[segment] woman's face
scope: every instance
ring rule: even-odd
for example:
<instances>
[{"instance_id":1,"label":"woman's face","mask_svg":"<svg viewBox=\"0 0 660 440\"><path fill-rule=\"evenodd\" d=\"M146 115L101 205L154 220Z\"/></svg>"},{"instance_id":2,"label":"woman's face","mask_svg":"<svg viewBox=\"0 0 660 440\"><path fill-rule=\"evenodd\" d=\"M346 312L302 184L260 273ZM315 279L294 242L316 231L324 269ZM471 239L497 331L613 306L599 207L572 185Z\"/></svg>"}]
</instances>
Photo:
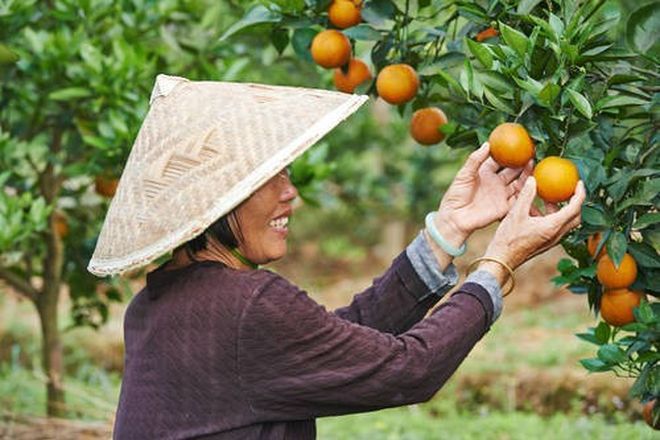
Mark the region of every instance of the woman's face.
<instances>
[{"instance_id":1,"label":"woman's face","mask_svg":"<svg viewBox=\"0 0 660 440\"><path fill-rule=\"evenodd\" d=\"M264 264L282 258L287 252L288 219L292 214L292 203L298 194L297 190L290 180L288 170L283 170L272 178L243 203L238 207L236 212L242 234L242 241L239 234L239 250L245 257L257 264Z\"/></svg>"}]
</instances>

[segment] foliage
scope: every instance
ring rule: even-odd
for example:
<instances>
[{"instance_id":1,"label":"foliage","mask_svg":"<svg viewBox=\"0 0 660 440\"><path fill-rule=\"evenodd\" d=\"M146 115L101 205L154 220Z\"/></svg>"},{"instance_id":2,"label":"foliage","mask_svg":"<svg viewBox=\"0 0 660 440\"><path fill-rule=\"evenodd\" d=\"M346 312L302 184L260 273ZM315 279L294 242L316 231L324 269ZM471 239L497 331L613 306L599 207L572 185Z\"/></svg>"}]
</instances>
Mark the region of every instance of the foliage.
<instances>
[{"instance_id":1,"label":"foliage","mask_svg":"<svg viewBox=\"0 0 660 440\"><path fill-rule=\"evenodd\" d=\"M617 265L627 251L636 259L640 273L632 288L654 297L660 296L660 288L656 280L660 278L660 216L657 211L660 200L658 93L660 51L657 39L660 5L652 1L633 10L624 2L600 0L445 1L365 0L362 10L363 23L343 31L351 40L356 54L367 52L376 74L386 65L403 62L415 67L421 78L421 87L414 101L397 107L399 114L407 120L413 110L432 105L441 106L451 121L445 128L447 146L473 148L487 139L491 130L501 122L513 120L526 126L536 143L536 160L555 154L572 160L578 167L589 196L584 208L582 227L565 238L561 245L573 259L564 259L557 264L561 275L554 280L577 294L587 294L589 306L598 312L602 290L595 277L595 262L586 251L585 240L593 232L602 232L608 254ZM325 12L329 2L320 0L259 2L222 37L228 38L256 25L269 24L271 44L286 56L288 48L302 60L309 60L309 45L315 34L329 26ZM636 357L635 375L647 370L655 377L660 369L657 356ZM635 332L629 340L656 348L660 342L657 333ZM424 178L435 170L415 162L410 181L429 187ZM658 396L658 390L642 379L632 391L636 396ZM500 35L485 41L475 41L478 32L494 26ZM376 95L374 82L363 91ZM657 324L659 317L654 314L650 319Z\"/></svg>"}]
</instances>

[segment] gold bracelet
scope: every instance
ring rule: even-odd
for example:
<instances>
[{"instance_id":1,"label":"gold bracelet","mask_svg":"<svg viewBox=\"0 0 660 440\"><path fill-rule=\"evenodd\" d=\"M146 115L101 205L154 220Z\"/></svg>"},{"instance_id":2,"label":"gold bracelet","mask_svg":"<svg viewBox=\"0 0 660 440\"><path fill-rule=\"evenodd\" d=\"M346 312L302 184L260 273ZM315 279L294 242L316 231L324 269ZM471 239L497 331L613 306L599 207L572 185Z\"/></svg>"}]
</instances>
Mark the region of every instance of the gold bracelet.
<instances>
[{"instance_id":1,"label":"gold bracelet","mask_svg":"<svg viewBox=\"0 0 660 440\"><path fill-rule=\"evenodd\" d=\"M483 256L485 257L480 257L472 261L469 265L466 271L466 277L470 273L472 268L478 263L482 261L491 261L499 264L505 268L508 272L510 277L510 286L508 290L503 294L503 298L509 295L513 290L515 286L514 272L509 265L502 261L496 258L492 257L487 257Z\"/></svg>"}]
</instances>

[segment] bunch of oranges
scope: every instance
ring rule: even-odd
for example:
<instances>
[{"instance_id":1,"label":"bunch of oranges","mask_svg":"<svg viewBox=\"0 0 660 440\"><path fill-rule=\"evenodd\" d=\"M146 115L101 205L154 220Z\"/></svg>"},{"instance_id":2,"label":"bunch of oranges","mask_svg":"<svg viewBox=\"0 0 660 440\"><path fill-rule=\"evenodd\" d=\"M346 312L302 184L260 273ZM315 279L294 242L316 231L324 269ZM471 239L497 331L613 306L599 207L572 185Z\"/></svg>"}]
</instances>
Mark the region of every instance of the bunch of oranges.
<instances>
[{"instance_id":1,"label":"bunch of oranges","mask_svg":"<svg viewBox=\"0 0 660 440\"><path fill-rule=\"evenodd\" d=\"M643 297L643 293L628 289L635 281L637 277L637 265L635 259L626 252L618 268L607 253L606 246L601 246L601 250L596 254L603 235L595 232L587 241L587 248L589 253L597 262L597 278L604 290L601 300L600 311L602 319L609 324L615 326L622 326L634 322L633 309L639 306Z\"/></svg>"}]
</instances>

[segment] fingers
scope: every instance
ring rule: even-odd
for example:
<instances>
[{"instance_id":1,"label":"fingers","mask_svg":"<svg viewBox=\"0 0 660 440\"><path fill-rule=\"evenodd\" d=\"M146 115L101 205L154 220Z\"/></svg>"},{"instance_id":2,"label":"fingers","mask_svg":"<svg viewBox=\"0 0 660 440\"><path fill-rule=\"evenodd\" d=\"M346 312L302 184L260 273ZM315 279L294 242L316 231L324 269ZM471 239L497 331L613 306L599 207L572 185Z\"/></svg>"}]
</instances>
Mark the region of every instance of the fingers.
<instances>
[{"instance_id":1,"label":"fingers","mask_svg":"<svg viewBox=\"0 0 660 440\"><path fill-rule=\"evenodd\" d=\"M476 175L478 173L479 169L484 162L489 156L489 145L486 141L481 147L470 154L466 162L459 173L461 174L465 173L472 176Z\"/></svg>"},{"instance_id":2,"label":"fingers","mask_svg":"<svg viewBox=\"0 0 660 440\"><path fill-rule=\"evenodd\" d=\"M522 168L505 168L497 174L503 180L505 184L509 184L512 182L522 174L524 169Z\"/></svg>"},{"instance_id":3,"label":"fingers","mask_svg":"<svg viewBox=\"0 0 660 440\"><path fill-rule=\"evenodd\" d=\"M553 214L559 211L559 207L557 204L544 201L544 206L546 215L551 214Z\"/></svg>"},{"instance_id":4,"label":"fingers","mask_svg":"<svg viewBox=\"0 0 660 440\"><path fill-rule=\"evenodd\" d=\"M579 181L576 187L576 189L568 204L556 212L551 215L561 223L569 223L576 217L580 218L582 205L586 197L586 193L583 182Z\"/></svg>"},{"instance_id":5,"label":"fingers","mask_svg":"<svg viewBox=\"0 0 660 440\"><path fill-rule=\"evenodd\" d=\"M480 171L484 171L493 173L497 173L497 172L501 167L492 157L488 157L483 163L480 168Z\"/></svg>"},{"instance_id":6,"label":"fingers","mask_svg":"<svg viewBox=\"0 0 660 440\"><path fill-rule=\"evenodd\" d=\"M523 187L518 196L518 198L514 206L514 208L519 214L527 216L531 210L532 204L536 195L536 182L533 176L527 177L527 179Z\"/></svg>"}]
</instances>

